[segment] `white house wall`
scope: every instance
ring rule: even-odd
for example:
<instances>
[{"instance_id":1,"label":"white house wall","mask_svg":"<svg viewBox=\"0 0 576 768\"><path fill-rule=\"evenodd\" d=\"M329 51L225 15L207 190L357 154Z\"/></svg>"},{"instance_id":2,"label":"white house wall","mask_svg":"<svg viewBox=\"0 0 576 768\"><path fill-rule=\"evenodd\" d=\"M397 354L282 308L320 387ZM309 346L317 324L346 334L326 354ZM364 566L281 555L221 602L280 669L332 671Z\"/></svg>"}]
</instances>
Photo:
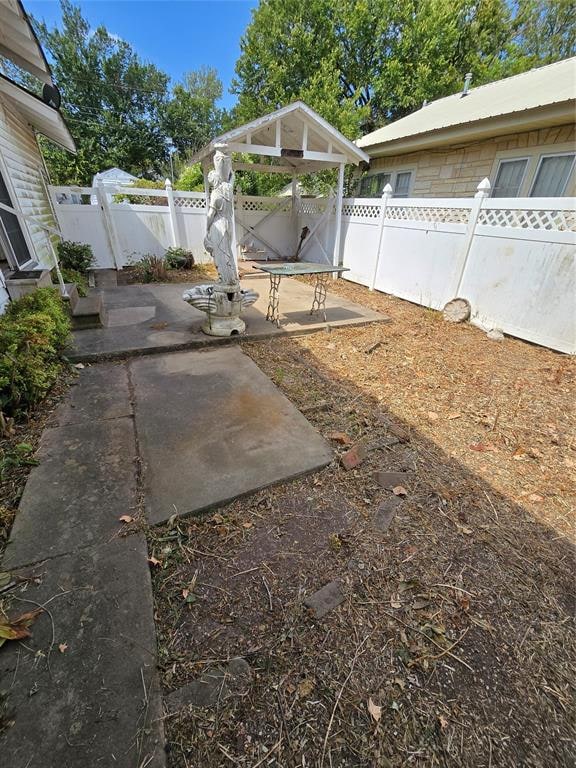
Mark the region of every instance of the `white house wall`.
<instances>
[{"instance_id":1,"label":"white house wall","mask_svg":"<svg viewBox=\"0 0 576 768\"><path fill-rule=\"evenodd\" d=\"M7 183L13 206L19 208L22 213L33 216L43 223L53 228L56 226L43 175L44 170L43 161L34 131L13 106L9 107L0 101L0 153L1 165L0 170L7 175ZM49 236L46 230L34 222L28 221L25 234L29 243L32 258L42 266L52 267L52 259Z\"/></svg>"}]
</instances>

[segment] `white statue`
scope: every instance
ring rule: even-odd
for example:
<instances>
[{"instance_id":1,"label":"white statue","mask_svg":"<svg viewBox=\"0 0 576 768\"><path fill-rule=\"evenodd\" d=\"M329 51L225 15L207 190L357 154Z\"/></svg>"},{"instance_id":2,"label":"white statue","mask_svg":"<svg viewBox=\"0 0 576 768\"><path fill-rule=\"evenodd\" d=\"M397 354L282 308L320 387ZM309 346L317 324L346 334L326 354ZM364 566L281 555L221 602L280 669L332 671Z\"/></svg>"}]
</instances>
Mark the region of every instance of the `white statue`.
<instances>
[{"instance_id":1,"label":"white statue","mask_svg":"<svg viewBox=\"0 0 576 768\"><path fill-rule=\"evenodd\" d=\"M208 178L211 189L207 221L207 233L203 244L213 258L218 271L220 280L224 285L231 286L237 284L239 280L235 256L233 252L234 212L233 183L233 174L230 157L219 150L214 155L214 170L210 171Z\"/></svg>"},{"instance_id":2,"label":"white statue","mask_svg":"<svg viewBox=\"0 0 576 768\"><path fill-rule=\"evenodd\" d=\"M203 245L213 258L220 279L213 285L197 285L183 293L183 300L208 314L202 328L208 335L227 336L243 333L245 325L239 316L242 309L251 305L257 300L258 295L254 290L241 290L234 249L234 215L233 174L231 160L225 152L217 150L214 157L214 170L210 171L208 178L211 188L207 219L207 232Z\"/></svg>"}]
</instances>

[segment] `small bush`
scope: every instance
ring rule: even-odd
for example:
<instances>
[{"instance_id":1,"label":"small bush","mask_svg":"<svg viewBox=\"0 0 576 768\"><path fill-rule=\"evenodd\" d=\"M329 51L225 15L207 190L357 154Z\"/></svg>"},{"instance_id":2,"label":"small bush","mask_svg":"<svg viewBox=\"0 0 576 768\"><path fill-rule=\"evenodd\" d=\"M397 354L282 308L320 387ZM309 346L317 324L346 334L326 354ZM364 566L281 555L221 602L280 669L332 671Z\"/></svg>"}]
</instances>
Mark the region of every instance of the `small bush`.
<instances>
[{"instance_id":1,"label":"small bush","mask_svg":"<svg viewBox=\"0 0 576 768\"><path fill-rule=\"evenodd\" d=\"M74 270L78 272L85 273L94 265L94 256L91 246L88 244L62 240L57 244L58 258L62 269Z\"/></svg>"},{"instance_id":2,"label":"small bush","mask_svg":"<svg viewBox=\"0 0 576 768\"><path fill-rule=\"evenodd\" d=\"M150 254L145 254L140 260L133 265L134 270L136 273L138 280L144 283L157 282L164 282L168 279L166 259Z\"/></svg>"},{"instance_id":3,"label":"small bush","mask_svg":"<svg viewBox=\"0 0 576 768\"><path fill-rule=\"evenodd\" d=\"M61 273L65 283L73 283L76 285L79 297L84 297L88 295L88 280L86 274L73 269L61 267ZM53 284L58 285L58 279L56 271L54 269L51 275Z\"/></svg>"},{"instance_id":4,"label":"small bush","mask_svg":"<svg viewBox=\"0 0 576 768\"><path fill-rule=\"evenodd\" d=\"M63 303L57 291L51 288L42 288L10 304L4 315L0 317L0 412L7 416L20 416L42 399L57 378L61 365L59 355L68 338L70 330L70 321Z\"/></svg>"},{"instance_id":5,"label":"small bush","mask_svg":"<svg viewBox=\"0 0 576 768\"><path fill-rule=\"evenodd\" d=\"M195 263L194 256L192 252L183 248L177 247L171 247L166 251L165 258L167 269L191 269Z\"/></svg>"}]
</instances>

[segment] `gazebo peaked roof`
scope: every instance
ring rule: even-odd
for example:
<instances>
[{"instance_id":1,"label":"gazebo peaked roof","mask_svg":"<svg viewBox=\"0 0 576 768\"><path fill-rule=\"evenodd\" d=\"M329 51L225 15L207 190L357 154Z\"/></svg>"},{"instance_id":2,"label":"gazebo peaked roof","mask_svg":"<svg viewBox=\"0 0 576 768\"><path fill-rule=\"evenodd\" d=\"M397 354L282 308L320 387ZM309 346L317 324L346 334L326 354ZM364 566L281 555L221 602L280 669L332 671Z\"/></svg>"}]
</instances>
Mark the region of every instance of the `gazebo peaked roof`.
<instances>
[{"instance_id":1,"label":"gazebo peaked roof","mask_svg":"<svg viewBox=\"0 0 576 768\"><path fill-rule=\"evenodd\" d=\"M230 153L244 153L273 158L273 164L255 163L234 163L234 168L240 170L256 170L294 175L308 173L345 164L358 164L369 161L369 156L301 100L291 104L219 136L194 155L191 162L201 162L206 167L219 145L226 145Z\"/></svg>"}]
</instances>

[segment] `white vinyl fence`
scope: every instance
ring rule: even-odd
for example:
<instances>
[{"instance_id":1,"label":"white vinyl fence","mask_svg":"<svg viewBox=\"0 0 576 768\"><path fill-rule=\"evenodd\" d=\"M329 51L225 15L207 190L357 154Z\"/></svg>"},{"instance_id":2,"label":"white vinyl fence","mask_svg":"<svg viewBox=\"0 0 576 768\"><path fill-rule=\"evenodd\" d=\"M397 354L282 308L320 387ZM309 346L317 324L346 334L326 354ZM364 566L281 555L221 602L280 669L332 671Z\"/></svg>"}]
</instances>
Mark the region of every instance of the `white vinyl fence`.
<instances>
[{"instance_id":1,"label":"white vinyl fence","mask_svg":"<svg viewBox=\"0 0 576 768\"><path fill-rule=\"evenodd\" d=\"M121 268L140 259L145 254L162 256L170 246L181 246L193 252L196 260L201 262L206 260L203 244L206 228L206 201L204 193L184 192L175 192L168 183L165 190L124 187L113 189L110 185L93 187L49 187L50 193L63 239L91 244L94 254L97 268ZM139 201L131 204L125 199L127 195Z\"/></svg>"},{"instance_id":2,"label":"white vinyl fence","mask_svg":"<svg viewBox=\"0 0 576 768\"><path fill-rule=\"evenodd\" d=\"M496 328L512 335L568 353L576 353L576 207L574 198L490 198L488 180L483 180L474 198L427 199L393 199L389 190L376 199L352 198L343 200L340 262L351 269L344 278L437 310L455 297L467 298L472 308L472 322L487 329ZM206 217L205 194L173 191L168 183L166 190L118 189L117 193L142 196L137 205L117 201L101 189L52 187L51 192L63 238L91 243L99 267L122 267L146 253L161 255L173 244L192 250L198 263L207 260L203 245ZM236 196L236 234L239 245L262 258L288 258L295 253L303 227L309 229L299 256L303 261L333 263L335 235L335 198L301 198L293 204L292 199ZM96 194L97 205L85 204Z\"/></svg>"}]
</instances>

